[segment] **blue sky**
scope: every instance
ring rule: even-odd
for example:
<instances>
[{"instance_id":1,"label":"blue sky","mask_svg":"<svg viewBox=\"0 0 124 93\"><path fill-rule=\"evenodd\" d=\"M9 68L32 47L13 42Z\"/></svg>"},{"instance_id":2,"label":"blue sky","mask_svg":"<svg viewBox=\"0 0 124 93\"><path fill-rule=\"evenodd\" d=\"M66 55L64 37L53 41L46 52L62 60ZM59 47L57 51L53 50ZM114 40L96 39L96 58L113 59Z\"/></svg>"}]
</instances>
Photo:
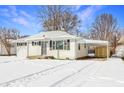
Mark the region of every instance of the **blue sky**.
<instances>
[{"instance_id":1,"label":"blue sky","mask_svg":"<svg viewBox=\"0 0 124 93\"><path fill-rule=\"evenodd\" d=\"M0 6L0 26L11 27L9 28L14 28L18 29L21 33L23 35L32 35L37 33L42 30L40 26L39 22L37 18L37 12L39 8L38 4L37 6L30 5L26 6L20 6L16 5L18 6ZM81 27L81 31L84 32L88 32L89 28L94 20L95 20L96 16L100 15L98 14L106 13L110 13L115 17L117 18L118 22L120 28L123 29L124 27L124 6L100 6L102 5L96 6L92 6L94 5L90 6L90 5L86 6L82 5L77 5L79 6L72 6L73 10L79 17L82 21Z\"/></svg>"}]
</instances>

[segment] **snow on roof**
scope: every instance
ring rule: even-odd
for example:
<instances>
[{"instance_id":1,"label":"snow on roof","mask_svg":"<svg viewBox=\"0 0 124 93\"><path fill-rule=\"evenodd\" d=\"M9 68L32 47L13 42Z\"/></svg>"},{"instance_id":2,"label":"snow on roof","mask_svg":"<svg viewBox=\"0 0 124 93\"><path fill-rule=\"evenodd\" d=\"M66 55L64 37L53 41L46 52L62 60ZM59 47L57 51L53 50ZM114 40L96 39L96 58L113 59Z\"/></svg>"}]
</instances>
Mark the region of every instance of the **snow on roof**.
<instances>
[{"instance_id":1,"label":"snow on roof","mask_svg":"<svg viewBox=\"0 0 124 93\"><path fill-rule=\"evenodd\" d=\"M45 32L41 32L35 35L24 38L19 39L14 42L23 42L27 41L36 40L49 39L59 39L72 38L81 38L76 36L75 36L68 33L64 31L49 31Z\"/></svg>"},{"instance_id":2,"label":"snow on roof","mask_svg":"<svg viewBox=\"0 0 124 93\"><path fill-rule=\"evenodd\" d=\"M110 42L107 41L99 40L92 40L88 39L84 39L77 42L80 43L92 45L106 45Z\"/></svg>"},{"instance_id":3,"label":"snow on roof","mask_svg":"<svg viewBox=\"0 0 124 93\"><path fill-rule=\"evenodd\" d=\"M13 42L23 42L35 40L43 40L54 39L58 40L59 39L79 39L78 43L82 43L94 45L104 45L108 44L108 41L99 40L95 40L83 39L82 37L78 37L74 35L72 35L64 31L49 31L45 32L41 32L38 34L24 38L19 39Z\"/></svg>"}]
</instances>

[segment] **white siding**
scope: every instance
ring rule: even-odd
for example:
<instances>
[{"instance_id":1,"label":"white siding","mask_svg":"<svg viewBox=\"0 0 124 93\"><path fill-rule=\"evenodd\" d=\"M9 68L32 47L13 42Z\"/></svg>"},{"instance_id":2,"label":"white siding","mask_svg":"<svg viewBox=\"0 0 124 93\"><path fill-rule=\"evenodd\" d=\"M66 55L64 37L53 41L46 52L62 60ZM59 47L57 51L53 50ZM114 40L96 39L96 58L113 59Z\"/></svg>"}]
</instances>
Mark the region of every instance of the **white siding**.
<instances>
[{"instance_id":1,"label":"white siding","mask_svg":"<svg viewBox=\"0 0 124 93\"><path fill-rule=\"evenodd\" d=\"M28 50L29 54L27 55L32 56L36 56L41 55L41 46L37 45L32 46L32 43L29 43L29 52Z\"/></svg>"},{"instance_id":2,"label":"white siding","mask_svg":"<svg viewBox=\"0 0 124 93\"><path fill-rule=\"evenodd\" d=\"M27 56L27 46L17 46L17 50L16 53L17 51L17 56L22 58L26 58Z\"/></svg>"},{"instance_id":3,"label":"white siding","mask_svg":"<svg viewBox=\"0 0 124 93\"><path fill-rule=\"evenodd\" d=\"M76 58L79 58L88 56L88 46L84 47L86 46L84 44L80 44L80 51L78 48L78 44L76 42L76 48L75 46L76 50Z\"/></svg>"}]
</instances>

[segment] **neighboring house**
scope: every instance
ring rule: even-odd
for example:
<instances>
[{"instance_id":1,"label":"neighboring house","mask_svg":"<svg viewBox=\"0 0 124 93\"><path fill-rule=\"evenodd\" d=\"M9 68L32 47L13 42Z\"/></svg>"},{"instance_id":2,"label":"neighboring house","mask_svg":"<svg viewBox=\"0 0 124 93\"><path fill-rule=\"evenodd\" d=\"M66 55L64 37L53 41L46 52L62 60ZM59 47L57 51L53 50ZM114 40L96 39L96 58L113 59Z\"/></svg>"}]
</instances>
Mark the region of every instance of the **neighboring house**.
<instances>
[{"instance_id":1,"label":"neighboring house","mask_svg":"<svg viewBox=\"0 0 124 93\"><path fill-rule=\"evenodd\" d=\"M118 42L118 44L115 51L115 56L120 57L124 57L124 36L122 36Z\"/></svg>"},{"instance_id":2,"label":"neighboring house","mask_svg":"<svg viewBox=\"0 0 124 93\"><path fill-rule=\"evenodd\" d=\"M0 42L0 56L8 56L8 54L6 49L4 45ZM11 46L10 55L16 55L16 48L15 44L12 43ZM11 42L14 40L10 39L10 43Z\"/></svg>"},{"instance_id":3,"label":"neighboring house","mask_svg":"<svg viewBox=\"0 0 124 93\"><path fill-rule=\"evenodd\" d=\"M23 57L36 56L51 56L55 58L64 59L75 59L84 57L88 56L88 46L90 45L107 46L107 54L108 52L108 41L92 40L83 39L82 37L78 37L73 35L71 35L64 31L49 31L45 32L42 32L38 34L17 40L13 42L16 43L17 46L16 47L17 56L19 57Z\"/></svg>"}]
</instances>

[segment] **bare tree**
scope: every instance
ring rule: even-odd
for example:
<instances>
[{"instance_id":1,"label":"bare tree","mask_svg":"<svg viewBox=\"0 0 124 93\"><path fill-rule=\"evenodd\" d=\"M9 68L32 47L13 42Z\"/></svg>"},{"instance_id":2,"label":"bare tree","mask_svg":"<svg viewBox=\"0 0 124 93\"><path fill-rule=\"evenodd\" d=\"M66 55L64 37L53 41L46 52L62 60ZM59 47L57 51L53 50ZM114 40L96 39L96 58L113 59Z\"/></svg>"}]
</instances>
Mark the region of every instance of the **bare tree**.
<instances>
[{"instance_id":1,"label":"bare tree","mask_svg":"<svg viewBox=\"0 0 124 93\"><path fill-rule=\"evenodd\" d=\"M92 39L107 40L112 43L112 44L116 42L118 39L119 37L120 39L120 31L119 33L118 28L117 19L115 18L110 14L105 13L103 14L102 14L96 17L96 19L91 28L90 36ZM116 35L116 41L114 39Z\"/></svg>"},{"instance_id":2,"label":"bare tree","mask_svg":"<svg viewBox=\"0 0 124 93\"><path fill-rule=\"evenodd\" d=\"M118 29L117 19L112 16L114 15L105 13L103 14L102 14L96 17L96 19L91 28L90 37L90 38L95 39L102 40L106 40L110 42L113 49L113 53L115 53L116 46L121 34L120 35L120 31Z\"/></svg>"},{"instance_id":3,"label":"bare tree","mask_svg":"<svg viewBox=\"0 0 124 93\"><path fill-rule=\"evenodd\" d=\"M120 29L119 29L122 37L123 35L124 37L124 28Z\"/></svg>"},{"instance_id":4,"label":"bare tree","mask_svg":"<svg viewBox=\"0 0 124 93\"><path fill-rule=\"evenodd\" d=\"M1 27L0 30L0 39L1 43L5 48L9 56L11 53L11 48L12 44L11 41L17 39L19 36L19 31L15 29L8 29L5 27Z\"/></svg>"},{"instance_id":5,"label":"bare tree","mask_svg":"<svg viewBox=\"0 0 124 93\"><path fill-rule=\"evenodd\" d=\"M64 30L68 32L75 33L75 32L79 32L78 26L79 27L81 22L78 17L75 13L71 11L71 6L67 6L53 5L48 6L50 5L47 6L41 6L40 11L38 11L38 17L42 26L45 31L60 30Z\"/></svg>"}]
</instances>

